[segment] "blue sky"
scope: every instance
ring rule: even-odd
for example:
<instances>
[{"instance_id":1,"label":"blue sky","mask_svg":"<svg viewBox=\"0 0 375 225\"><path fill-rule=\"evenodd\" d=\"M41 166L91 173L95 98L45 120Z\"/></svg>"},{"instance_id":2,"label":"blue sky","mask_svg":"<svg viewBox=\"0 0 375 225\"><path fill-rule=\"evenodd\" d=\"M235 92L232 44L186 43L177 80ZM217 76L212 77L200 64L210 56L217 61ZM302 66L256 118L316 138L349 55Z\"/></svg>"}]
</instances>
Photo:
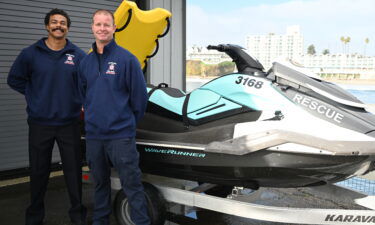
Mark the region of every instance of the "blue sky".
<instances>
[{"instance_id":1,"label":"blue sky","mask_svg":"<svg viewBox=\"0 0 375 225\"><path fill-rule=\"evenodd\" d=\"M234 10L239 9L244 7L255 6L262 4L266 4L270 5L282 3L290 1L291 0L262 0L264 1L258 0L233 0L231 5L230 1L216 0L187 0L188 5L197 5L203 8L209 12L221 12Z\"/></svg>"},{"instance_id":2,"label":"blue sky","mask_svg":"<svg viewBox=\"0 0 375 225\"><path fill-rule=\"evenodd\" d=\"M331 53L339 53L343 52L343 47L340 41L341 36L350 37L351 41L348 45L349 52L375 56L375 0L262 0L235 0L231 1L215 0L187 0L187 46L196 45L205 46L209 44L229 43L233 43L245 46L246 35L259 35L271 33L280 34L285 34L287 26L295 25L299 25L304 38L304 49L306 50L310 44L314 44L318 53L322 52L325 49L329 49ZM365 39L368 37L370 41L366 46Z\"/></svg>"}]
</instances>

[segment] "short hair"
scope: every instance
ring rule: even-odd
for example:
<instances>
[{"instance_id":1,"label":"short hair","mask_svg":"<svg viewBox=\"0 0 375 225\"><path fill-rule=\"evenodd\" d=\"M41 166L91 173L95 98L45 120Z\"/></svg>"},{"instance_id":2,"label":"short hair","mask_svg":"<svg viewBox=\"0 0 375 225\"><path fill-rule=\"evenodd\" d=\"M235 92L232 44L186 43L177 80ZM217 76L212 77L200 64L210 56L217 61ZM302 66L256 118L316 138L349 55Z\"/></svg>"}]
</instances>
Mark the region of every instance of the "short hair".
<instances>
[{"instance_id":1,"label":"short hair","mask_svg":"<svg viewBox=\"0 0 375 225\"><path fill-rule=\"evenodd\" d=\"M113 21L113 25L115 25L115 21L114 14L109 10L103 9L99 9L95 11L92 16L92 23L94 23L94 19L93 19L96 14L108 14L112 17Z\"/></svg>"},{"instance_id":2,"label":"short hair","mask_svg":"<svg viewBox=\"0 0 375 225\"><path fill-rule=\"evenodd\" d=\"M67 24L68 28L70 27L71 23L70 17L68 15L64 10L59 9L55 8L56 9L53 9L49 12L46 14L44 21L46 27L49 23L50 17L53 15L60 15L64 16L67 20Z\"/></svg>"}]
</instances>

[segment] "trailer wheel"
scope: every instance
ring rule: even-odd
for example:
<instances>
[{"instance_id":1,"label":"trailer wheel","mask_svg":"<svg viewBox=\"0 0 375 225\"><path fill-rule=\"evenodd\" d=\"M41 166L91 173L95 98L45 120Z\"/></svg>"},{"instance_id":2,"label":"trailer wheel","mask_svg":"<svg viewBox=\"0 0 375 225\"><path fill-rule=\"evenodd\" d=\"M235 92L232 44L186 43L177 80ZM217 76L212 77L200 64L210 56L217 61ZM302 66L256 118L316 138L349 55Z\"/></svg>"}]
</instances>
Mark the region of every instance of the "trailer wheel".
<instances>
[{"instance_id":1,"label":"trailer wheel","mask_svg":"<svg viewBox=\"0 0 375 225\"><path fill-rule=\"evenodd\" d=\"M151 221L151 225L164 225L166 218L166 203L161 193L157 189L156 187L151 184L143 182L143 183L146 200L148 204L148 213ZM123 225L134 225L131 219L130 214L130 206L127 197L121 189L116 195L114 205L114 214L118 224Z\"/></svg>"}]
</instances>

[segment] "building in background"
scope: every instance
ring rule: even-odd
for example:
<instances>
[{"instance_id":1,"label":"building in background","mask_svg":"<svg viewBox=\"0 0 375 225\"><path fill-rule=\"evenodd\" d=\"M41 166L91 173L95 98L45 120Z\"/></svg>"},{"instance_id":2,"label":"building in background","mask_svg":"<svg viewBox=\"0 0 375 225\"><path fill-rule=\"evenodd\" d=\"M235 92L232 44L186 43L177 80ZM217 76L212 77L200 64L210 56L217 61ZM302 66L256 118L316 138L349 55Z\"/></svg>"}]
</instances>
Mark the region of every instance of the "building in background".
<instances>
[{"instance_id":1,"label":"building in background","mask_svg":"<svg viewBox=\"0 0 375 225\"><path fill-rule=\"evenodd\" d=\"M232 59L226 54L225 53L214 50L209 50L205 47L197 46L191 46L186 49L186 60L194 60L201 61L206 64L218 64L225 61L232 61Z\"/></svg>"},{"instance_id":2,"label":"building in background","mask_svg":"<svg viewBox=\"0 0 375 225\"><path fill-rule=\"evenodd\" d=\"M375 79L375 57L371 57L358 54L327 54L311 55L307 54L305 55L301 55L296 61L312 71L317 74L324 78L331 79L340 79L344 80L353 79Z\"/></svg>"},{"instance_id":3,"label":"building in background","mask_svg":"<svg viewBox=\"0 0 375 225\"><path fill-rule=\"evenodd\" d=\"M299 58L303 53L304 46L303 43L303 36L300 31L300 27L296 25L287 27L286 34L279 35L272 33L265 35L251 35L246 38L246 47L248 51L251 55L259 60L266 69L270 68L275 60L280 57L292 59L294 60Z\"/></svg>"}]
</instances>

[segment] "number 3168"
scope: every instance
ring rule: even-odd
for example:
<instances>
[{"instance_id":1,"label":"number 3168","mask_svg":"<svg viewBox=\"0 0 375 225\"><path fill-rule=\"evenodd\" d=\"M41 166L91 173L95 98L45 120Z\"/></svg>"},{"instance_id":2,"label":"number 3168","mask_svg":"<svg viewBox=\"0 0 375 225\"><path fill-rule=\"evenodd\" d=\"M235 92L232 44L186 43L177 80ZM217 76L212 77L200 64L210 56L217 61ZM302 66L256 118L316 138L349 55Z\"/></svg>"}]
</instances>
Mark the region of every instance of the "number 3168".
<instances>
[{"instance_id":1,"label":"number 3168","mask_svg":"<svg viewBox=\"0 0 375 225\"><path fill-rule=\"evenodd\" d=\"M258 81L254 79L247 78L243 78L243 76L238 76L236 81L234 82L237 84L248 85L246 86L253 87L258 89L262 88L263 83L262 81Z\"/></svg>"}]
</instances>

